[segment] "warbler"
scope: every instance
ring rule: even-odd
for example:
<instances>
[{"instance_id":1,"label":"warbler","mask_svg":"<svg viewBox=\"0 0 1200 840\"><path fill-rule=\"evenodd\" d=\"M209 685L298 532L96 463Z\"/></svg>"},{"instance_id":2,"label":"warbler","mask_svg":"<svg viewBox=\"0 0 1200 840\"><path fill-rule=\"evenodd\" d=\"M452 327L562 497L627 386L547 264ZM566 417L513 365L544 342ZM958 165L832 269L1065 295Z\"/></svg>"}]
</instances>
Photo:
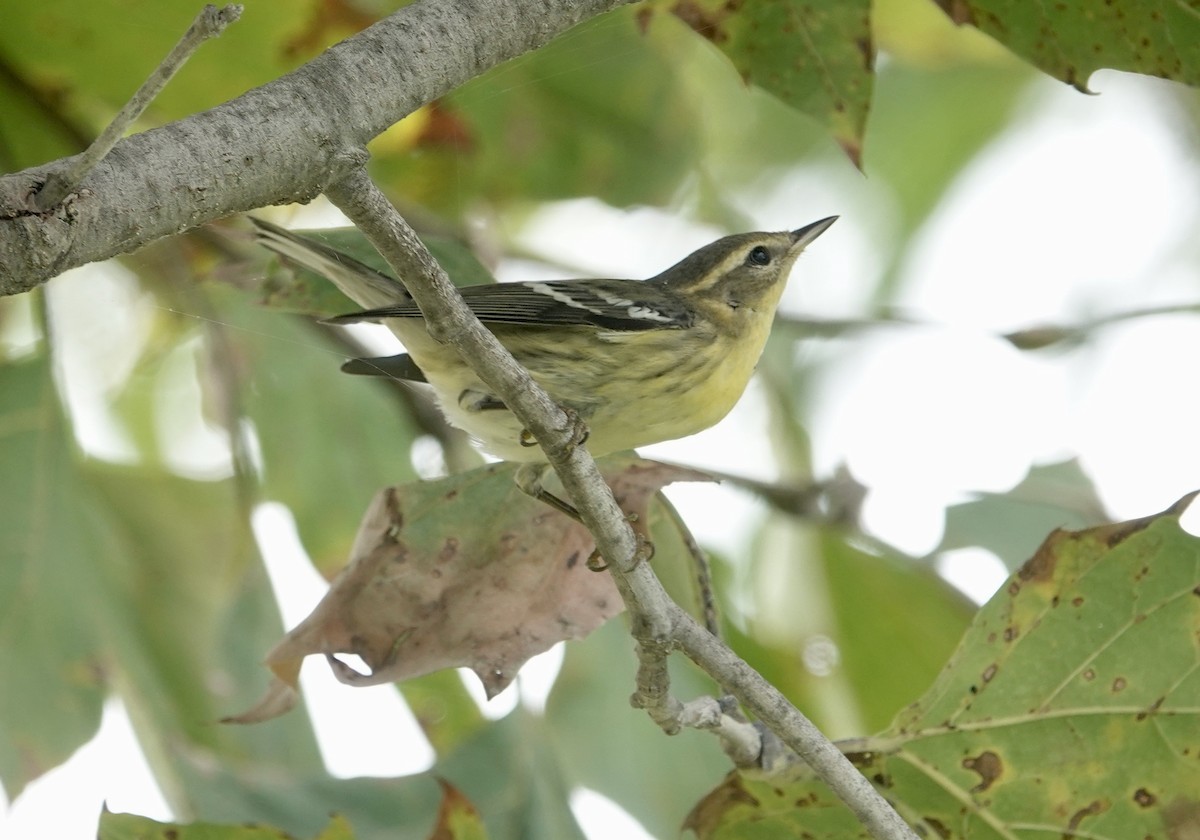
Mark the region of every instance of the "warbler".
<instances>
[{"instance_id":1,"label":"warbler","mask_svg":"<svg viewBox=\"0 0 1200 840\"><path fill-rule=\"evenodd\" d=\"M575 413L588 427L587 447L593 457L698 433L720 421L741 397L763 350L786 281L799 254L837 219L831 216L790 232L757 232L728 236L706 245L651 279L579 279L472 286L458 289L471 310L557 403ZM380 321L388 325L405 347L408 355L347 363L349 371L378 373L430 384L448 421L476 438L484 450L504 460L529 463L546 461L540 447L532 446L522 424L455 351L430 337L415 302L399 282L332 248L259 219L253 219L260 244L334 282L341 291L367 310L330 319L334 322Z\"/></svg>"}]
</instances>

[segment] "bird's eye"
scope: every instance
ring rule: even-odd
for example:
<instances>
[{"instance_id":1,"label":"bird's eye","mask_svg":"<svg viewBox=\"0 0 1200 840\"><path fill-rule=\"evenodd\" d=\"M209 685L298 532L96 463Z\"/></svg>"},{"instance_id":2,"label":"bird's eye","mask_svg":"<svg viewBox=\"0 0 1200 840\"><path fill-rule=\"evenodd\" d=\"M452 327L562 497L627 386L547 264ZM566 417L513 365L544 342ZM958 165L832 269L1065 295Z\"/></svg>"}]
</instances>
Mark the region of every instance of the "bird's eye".
<instances>
[{"instance_id":1,"label":"bird's eye","mask_svg":"<svg viewBox=\"0 0 1200 840\"><path fill-rule=\"evenodd\" d=\"M747 262L752 265L759 266L767 266L771 261L771 255L769 251L766 247L760 245L753 248L749 253L747 258Z\"/></svg>"}]
</instances>

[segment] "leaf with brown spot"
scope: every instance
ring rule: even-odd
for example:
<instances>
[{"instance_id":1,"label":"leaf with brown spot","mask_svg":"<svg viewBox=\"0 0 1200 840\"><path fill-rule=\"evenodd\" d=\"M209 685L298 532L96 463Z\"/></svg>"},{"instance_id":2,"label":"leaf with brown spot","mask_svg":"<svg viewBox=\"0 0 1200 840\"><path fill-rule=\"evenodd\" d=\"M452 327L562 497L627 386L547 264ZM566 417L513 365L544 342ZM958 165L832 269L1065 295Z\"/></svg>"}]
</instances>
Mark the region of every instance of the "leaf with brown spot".
<instances>
[{"instance_id":1,"label":"leaf with brown spot","mask_svg":"<svg viewBox=\"0 0 1200 840\"><path fill-rule=\"evenodd\" d=\"M352 685L370 685L401 680L452 667L469 667L479 676L489 697L505 689L525 661L562 640L581 638L624 609L610 574L592 572L585 562L595 546L584 526L520 492L513 481L514 465L496 464L443 479L388 488L378 493L363 519L349 561L313 612L268 653L266 662L276 677L258 706L226 722L248 723L271 719L294 705L300 664L309 654L324 654L339 681ZM637 516L635 528L650 521L649 505L658 489L674 481L705 479L697 472L624 455L605 459L601 469L624 511ZM370 670L363 674L337 658L337 654L357 654Z\"/></svg>"},{"instance_id":2,"label":"leaf with brown spot","mask_svg":"<svg viewBox=\"0 0 1200 840\"><path fill-rule=\"evenodd\" d=\"M111 812L106 807L101 814L96 840L296 840L295 836L277 827L259 824L221 824L209 822L179 823L161 823L149 818L133 814ZM355 835L350 825L344 817L333 815L326 827L312 840L353 840Z\"/></svg>"},{"instance_id":3,"label":"leaf with brown spot","mask_svg":"<svg viewBox=\"0 0 1200 840\"><path fill-rule=\"evenodd\" d=\"M1036 554L980 611L944 670L922 698L898 716L885 733L853 741L854 765L878 786L920 834L941 838L1003 837L1024 840L1054 836L1118 840L1129 838L1184 838L1200 826L1200 646L1200 600L1193 595L1200 580L1200 539L1180 529L1179 518L1194 497L1190 495L1160 515L1082 530L1053 532ZM700 838L744 837L752 823L757 836L804 836L819 840L867 837L855 819L803 765L771 778L732 777L696 806ZM815 794L817 806L798 811L792 803Z\"/></svg>"},{"instance_id":4,"label":"leaf with brown spot","mask_svg":"<svg viewBox=\"0 0 1200 840\"><path fill-rule=\"evenodd\" d=\"M1108 68L1136 72L1196 85L1200 83L1200 15L1194 2L1096 2L1092 0L1061 0L1051 3L1013 3L1006 0L938 0L938 5L957 23L974 25L1043 71L1087 93L1088 79L1095 70Z\"/></svg>"},{"instance_id":5,"label":"leaf with brown spot","mask_svg":"<svg viewBox=\"0 0 1200 840\"><path fill-rule=\"evenodd\" d=\"M860 163L863 134L872 91L875 54L870 25L869 0L816 0L802 4L785 0L744 0L740 3L712 0L681 0L673 5L672 12L702 37L712 42L727 56L748 83L755 84L827 127L857 167Z\"/></svg>"}]
</instances>

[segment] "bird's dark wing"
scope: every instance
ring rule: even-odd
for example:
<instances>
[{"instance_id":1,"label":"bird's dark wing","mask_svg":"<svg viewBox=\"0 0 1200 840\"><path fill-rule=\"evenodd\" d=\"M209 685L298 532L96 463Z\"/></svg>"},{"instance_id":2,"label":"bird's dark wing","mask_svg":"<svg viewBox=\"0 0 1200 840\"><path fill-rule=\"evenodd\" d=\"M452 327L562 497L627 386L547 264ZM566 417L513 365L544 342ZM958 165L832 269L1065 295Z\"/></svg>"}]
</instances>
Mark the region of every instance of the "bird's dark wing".
<instances>
[{"instance_id":1,"label":"bird's dark wing","mask_svg":"<svg viewBox=\"0 0 1200 840\"><path fill-rule=\"evenodd\" d=\"M414 382L427 382L425 375L408 354L398 354L393 356L369 358L356 358L348 360L342 365L341 370L346 373L360 375L382 376Z\"/></svg>"},{"instance_id":2,"label":"bird's dark wing","mask_svg":"<svg viewBox=\"0 0 1200 840\"><path fill-rule=\"evenodd\" d=\"M564 280L560 281L509 283L466 287L459 290L471 310L482 322L496 324L549 325L586 325L620 331L689 327L694 315L677 294L659 284L632 280ZM332 323L346 323L387 318L420 317L420 311L412 301L327 319Z\"/></svg>"}]
</instances>

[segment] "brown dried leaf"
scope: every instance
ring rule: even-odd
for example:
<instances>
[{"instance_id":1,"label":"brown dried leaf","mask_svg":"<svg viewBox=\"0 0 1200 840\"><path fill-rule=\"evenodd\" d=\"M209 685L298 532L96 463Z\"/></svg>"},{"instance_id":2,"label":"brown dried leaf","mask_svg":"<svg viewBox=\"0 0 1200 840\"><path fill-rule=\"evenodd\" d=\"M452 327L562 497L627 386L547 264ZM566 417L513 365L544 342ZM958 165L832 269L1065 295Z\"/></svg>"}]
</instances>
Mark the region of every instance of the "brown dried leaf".
<instances>
[{"instance_id":1,"label":"brown dried leaf","mask_svg":"<svg viewBox=\"0 0 1200 840\"><path fill-rule=\"evenodd\" d=\"M268 653L266 662L276 677L258 706L226 722L254 723L283 714L294 705L300 664L306 655L324 653L339 680L352 685L370 685L405 679L451 667L469 666L481 679L489 698L507 687L525 661L561 640L581 638L624 609L611 577L586 568L595 543L582 525L521 493L513 482L514 465L496 464L456 476L384 489L375 497L360 526L350 560L315 610ZM605 459L601 469L623 510L647 523L649 502L660 488L676 480L705 480L702 473L627 456ZM357 654L367 665L370 673L360 673L334 656L339 653Z\"/></svg>"}]
</instances>

